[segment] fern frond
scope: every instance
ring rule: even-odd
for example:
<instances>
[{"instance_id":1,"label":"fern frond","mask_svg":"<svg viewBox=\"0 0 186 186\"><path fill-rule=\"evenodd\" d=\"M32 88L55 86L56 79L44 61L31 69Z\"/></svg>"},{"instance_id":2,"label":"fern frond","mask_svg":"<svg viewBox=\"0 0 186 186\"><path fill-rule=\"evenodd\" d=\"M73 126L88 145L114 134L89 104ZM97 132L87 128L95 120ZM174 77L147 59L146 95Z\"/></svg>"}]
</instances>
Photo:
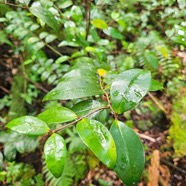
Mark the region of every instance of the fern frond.
<instances>
[{"instance_id":1,"label":"fern frond","mask_svg":"<svg viewBox=\"0 0 186 186\"><path fill-rule=\"evenodd\" d=\"M61 177L57 179L52 175L45 164L43 170L43 174L45 178L45 182L47 186L68 186L75 185L77 184L79 180L83 178L88 167L88 166L85 160L85 155L81 153L75 153L73 154L68 156L68 157L65 164L63 173Z\"/></svg>"}]
</instances>

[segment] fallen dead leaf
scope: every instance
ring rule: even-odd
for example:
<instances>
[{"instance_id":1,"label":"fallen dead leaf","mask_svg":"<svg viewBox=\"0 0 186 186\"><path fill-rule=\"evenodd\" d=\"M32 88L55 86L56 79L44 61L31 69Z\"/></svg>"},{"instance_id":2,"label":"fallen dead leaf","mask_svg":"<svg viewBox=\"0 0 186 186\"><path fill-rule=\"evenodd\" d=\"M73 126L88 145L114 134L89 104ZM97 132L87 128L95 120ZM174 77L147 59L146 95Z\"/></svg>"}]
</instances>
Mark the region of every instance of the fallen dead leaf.
<instances>
[{"instance_id":1,"label":"fallen dead leaf","mask_svg":"<svg viewBox=\"0 0 186 186\"><path fill-rule=\"evenodd\" d=\"M169 185L170 177L171 176L170 173L169 168L167 166L163 165L162 164L159 168L160 174L159 180L162 186L168 186Z\"/></svg>"}]
</instances>

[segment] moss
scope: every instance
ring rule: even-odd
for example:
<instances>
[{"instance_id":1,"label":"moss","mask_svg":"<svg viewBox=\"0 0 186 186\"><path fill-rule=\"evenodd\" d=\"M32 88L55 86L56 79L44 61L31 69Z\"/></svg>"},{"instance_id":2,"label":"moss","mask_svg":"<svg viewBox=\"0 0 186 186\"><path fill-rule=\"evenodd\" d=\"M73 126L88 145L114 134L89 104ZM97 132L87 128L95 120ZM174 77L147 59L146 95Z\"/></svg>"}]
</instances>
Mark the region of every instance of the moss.
<instances>
[{"instance_id":1,"label":"moss","mask_svg":"<svg viewBox=\"0 0 186 186\"><path fill-rule=\"evenodd\" d=\"M8 115L8 121L9 121L16 118L21 116L26 115L26 111L24 99L21 96L21 95L24 91L24 81L22 76L20 75L16 75L13 80L12 87L11 86L12 101Z\"/></svg>"},{"instance_id":2,"label":"moss","mask_svg":"<svg viewBox=\"0 0 186 186\"><path fill-rule=\"evenodd\" d=\"M173 146L175 151L175 156L178 157L185 156L186 154L186 117L186 94L184 94L181 98L181 94L174 102L173 111L171 117L172 125L169 130L169 134L170 138L173 142Z\"/></svg>"}]
</instances>

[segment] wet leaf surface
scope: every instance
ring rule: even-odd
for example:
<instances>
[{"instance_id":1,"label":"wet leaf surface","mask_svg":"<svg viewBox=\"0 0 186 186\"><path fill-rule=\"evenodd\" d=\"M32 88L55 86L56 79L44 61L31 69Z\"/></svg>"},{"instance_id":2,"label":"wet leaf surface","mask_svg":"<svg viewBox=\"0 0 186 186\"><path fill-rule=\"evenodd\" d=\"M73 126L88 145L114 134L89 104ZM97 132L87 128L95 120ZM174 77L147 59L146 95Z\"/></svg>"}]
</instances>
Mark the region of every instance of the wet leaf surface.
<instances>
[{"instance_id":1,"label":"wet leaf surface","mask_svg":"<svg viewBox=\"0 0 186 186\"><path fill-rule=\"evenodd\" d=\"M91 120L86 118L77 123L76 129L79 135L82 140L93 152L98 158L101 161L110 168L112 168L115 166L116 160L116 147L113 139L112 136L106 127L101 123L95 120Z\"/></svg>"},{"instance_id":2,"label":"wet leaf surface","mask_svg":"<svg viewBox=\"0 0 186 186\"><path fill-rule=\"evenodd\" d=\"M117 153L117 157L116 166L114 169L118 177L128 186L136 185L140 180L144 167L145 162L144 149L142 143L139 138L134 131L123 123L119 121L115 121L112 126L110 130L116 144Z\"/></svg>"},{"instance_id":3,"label":"wet leaf surface","mask_svg":"<svg viewBox=\"0 0 186 186\"><path fill-rule=\"evenodd\" d=\"M51 125L49 124L54 124L68 122L73 120L77 118L76 114L72 111L71 110L64 107L62 107L56 106L58 107L51 108L47 110L46 110L38 115L38 118L42 120L48 124Z\"/></svg>"},{"instance_id":4,"label":"wet leaf surface","mask_svg":"<svg viewBox=\"0 0 186 186\"><path fill-rule=\"evenodd\" d=\"M6 127L17 132L30 135L41 135L46 133L49 132L50 129L49 128L45 122L35 117L31 116L22 116L24 117L17 118L13 120L6 125Z\"/></svg>"},{"instance_id":5,"label":"wet leaf surface","mask_svg":"<svg viewBox=\"0 0 186 186\"><path fill-rule=\"evenodd\" d=\"M129 110L136 106L147 93L151 84L151 75L149 71L138 69L131 69L133 70L128 70L118 75L118 76L112 83L110 91L112 104L113 108L114 109L116 113L121 114L121 113Z\"/></svg>"},{"instance_id":6,"label":"wet leaf surface","mask_svg":"<svg viewBox=\"0 0 186 186\"><path fill-rule=\"evenodd\" d=\"M63 138L59 135L54 133L48 138L44 146L44 150L45 160L48 168L53 175L57 178L59 178L61 175L63 171L66 159L67 151L65 142Z\"/></svg>"}]
</instances>

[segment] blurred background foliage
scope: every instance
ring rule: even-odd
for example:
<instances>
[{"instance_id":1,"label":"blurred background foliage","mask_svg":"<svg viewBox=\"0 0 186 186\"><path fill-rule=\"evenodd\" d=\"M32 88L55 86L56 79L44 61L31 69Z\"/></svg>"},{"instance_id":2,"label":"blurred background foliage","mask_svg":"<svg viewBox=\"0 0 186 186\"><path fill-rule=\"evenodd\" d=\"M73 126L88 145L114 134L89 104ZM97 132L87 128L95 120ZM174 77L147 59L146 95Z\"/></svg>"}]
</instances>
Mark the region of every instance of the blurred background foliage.
<instances>
[{"instance_id":1,"label":"blurred background foliage","mask_svg":"<svg viewBox=\"0 0 186 186\"><path fill-rule=\"evenodd\" d=\"M74 103L82 100L63 102L52 101L44 105L41 100L47 92L56 85L61 77L72 68L74 64L81 66L90 63L99 68L106 69L111 78L115 73L134 68L141 68L151 70L155 84L154 90L158 89L157 93L151 93L132 111L127 112L121 117L128 125L153 136L158 137L158 132L167 131L166 142L162 148L163 152L167 147L174 158L181 158L186 156L186 80L186 4L185 0L103 0L41 0L37 1L25 0L16 0L6 1L0 0L0 86L0 130L0 182L5 185L44 185L44 182L51 186L64 185L77 185L86 175L87 171L96 167L100 163L86 148L81 142L77 134L68 129L64 134L69 147L68 163L61 178L56 179L50 174L45 165L43 171L38 165L44 164L42 160L41 147L37 139L11 132L5 129L5 124L12 119L26 114L37 115L44 107L49 108L61 104L71 108ZM105 110L95 117L107 125L111 124L113 120ZM32 159L29 154L36 154L38 161L32 164ZM109 184L101 180L100 185Z\"/></svg>"}]
</instances>

